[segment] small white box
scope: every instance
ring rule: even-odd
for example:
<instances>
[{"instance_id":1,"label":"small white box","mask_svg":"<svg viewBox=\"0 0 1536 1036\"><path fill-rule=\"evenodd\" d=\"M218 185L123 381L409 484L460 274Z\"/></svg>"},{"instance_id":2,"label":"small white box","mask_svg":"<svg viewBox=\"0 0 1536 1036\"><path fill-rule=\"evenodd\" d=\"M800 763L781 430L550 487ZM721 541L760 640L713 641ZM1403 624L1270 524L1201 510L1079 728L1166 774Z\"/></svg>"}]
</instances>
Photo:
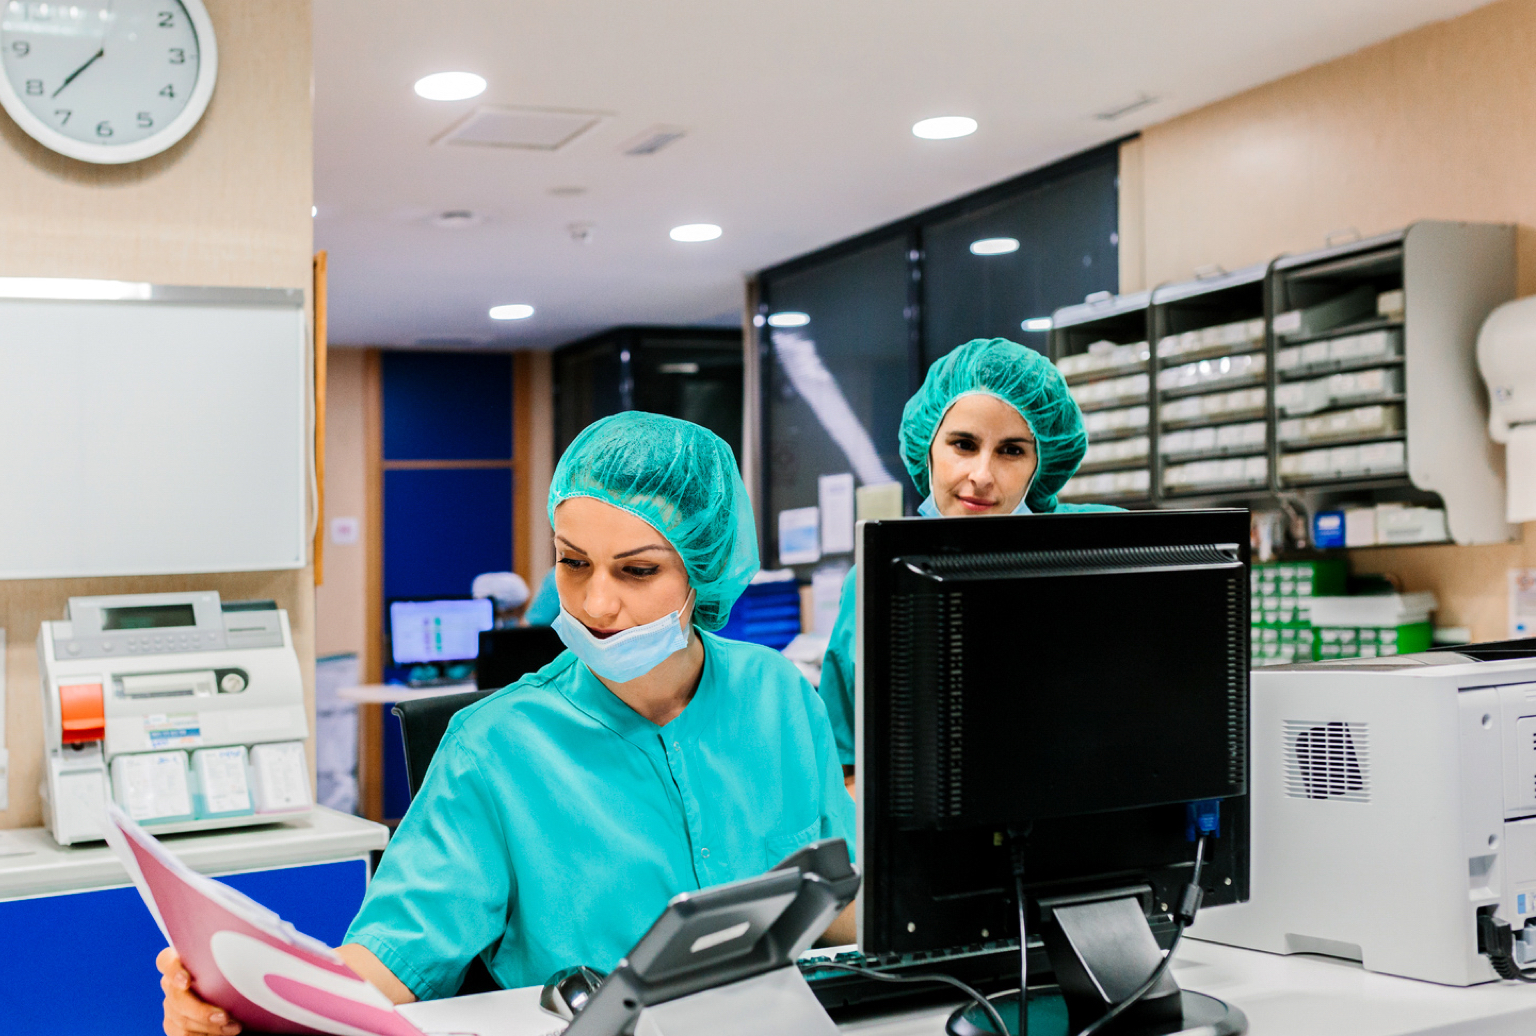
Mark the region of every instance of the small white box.
<instances>
[{"instance_id":1,"label":"small white box","mask_svg":"<svg viewBox=\"0 0 1536 1036\"><path fill-rule=\"evenodd\" d=\"M133 820L143 823L152 823L191 819L194 812L189 788L187 756L184 751L170 751L119 755L112 760L110 766L114 799Z\"/></svg>"},{"instance_id":2,"label":"small white box","mask_svg":"<svg viewBox=\"0 0 1536 1036\"><path fill-rule=\"evenodd\" d=\"M303 742L257 744L250 751L255 813L283 812L308 809L312 800Z\"/></svg>"}]
</instances>

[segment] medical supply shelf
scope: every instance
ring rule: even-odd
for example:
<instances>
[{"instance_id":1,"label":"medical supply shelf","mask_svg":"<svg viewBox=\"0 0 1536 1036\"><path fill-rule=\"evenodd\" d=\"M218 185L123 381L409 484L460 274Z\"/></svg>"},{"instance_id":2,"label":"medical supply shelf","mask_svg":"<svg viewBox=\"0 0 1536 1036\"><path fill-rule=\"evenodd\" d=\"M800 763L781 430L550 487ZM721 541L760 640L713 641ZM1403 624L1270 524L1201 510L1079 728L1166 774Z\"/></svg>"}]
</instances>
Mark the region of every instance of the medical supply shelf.
<instances>
[{"instance_id":1,"label":"medical supply shelf","mask_svg":"<svg viewBox=\"0 0 1536 1036\"><path fill-rule=\"evenodd\" d=\"M1507 225L1423 221L1397 231L1120 297L1101 296L1057 311L1049 348L1085 409L1091 451L1080 473L1063 488L1061 499L1141 506L1245 505L1271 509L1286 495L1313 511L1385 502L1444 507L1451 542L1505 542L1514 532L1503 520L1503 476L1484 431L1487 399L1475 366L1475 336L1488 312L1514 294L1514 229ZM1131 376L1146 378L1146 395L1113 396L1101 382ZM1104 449L1113 441L1144 438L1147 444Z\"/></svg>"}]
</instances>

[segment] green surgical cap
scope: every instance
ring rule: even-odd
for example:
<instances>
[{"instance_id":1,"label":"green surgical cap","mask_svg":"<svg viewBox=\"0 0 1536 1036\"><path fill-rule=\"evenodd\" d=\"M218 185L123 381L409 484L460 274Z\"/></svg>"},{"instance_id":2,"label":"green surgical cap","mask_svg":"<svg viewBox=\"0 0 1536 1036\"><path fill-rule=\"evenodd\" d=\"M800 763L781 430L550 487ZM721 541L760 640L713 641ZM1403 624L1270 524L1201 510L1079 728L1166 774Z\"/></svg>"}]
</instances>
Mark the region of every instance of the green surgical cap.
<instances>
[{"instance_id":1,"label":"green surgical cap","mask_svg":"<svg viewBox=\"0 0 1536 1036\"><path fill-rule=\"evenodd\" d=\"M974 393L989 394L1013 406L1027 422L1037 442L1038 467L1026 497L1031 511L1041 513L1056 510L1056 494L1078 468L1088 445L1081 412L1070 394L1064 377L1043 355L1011 341L1000 339L974 339L933 362L919 391L905 404L900 429L900 452L920 496L930 495L929 452L944 416L959 397Z\"/></svg>"},{"instance_id":2,"label":"green surgical cap","mask_svg":"<svg viewBox=\"0 0 1536 1036\"><path fill-rule=\"evenodd\" d=\"M548 508L552 525L558 504L573 497L590 497L623 510L643 520L662 534L681 556L696 596L693 622L706 631L719 630L727 621L732 607L759 568L754 519L734 455L728 445L715 434L691 422L645 412L629 411L599 420L582 431L561 456L553 477Z\"/></svg>"}]
</instances>

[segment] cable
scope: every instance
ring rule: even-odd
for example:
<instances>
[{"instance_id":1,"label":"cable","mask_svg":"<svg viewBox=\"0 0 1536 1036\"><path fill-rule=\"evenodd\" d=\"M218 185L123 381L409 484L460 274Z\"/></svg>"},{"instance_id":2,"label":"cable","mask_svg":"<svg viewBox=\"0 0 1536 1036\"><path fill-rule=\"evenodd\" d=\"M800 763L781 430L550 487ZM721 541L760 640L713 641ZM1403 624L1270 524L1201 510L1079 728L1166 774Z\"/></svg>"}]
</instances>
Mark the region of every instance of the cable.
<instances>
[{"instance_id":1,"label":"cable","mask_svg":"<svg viewBox=\"0 0 1536 1036\"><path fill-rule=\"evenodd\" d=\"M1177 926L1168 950L1148 979L1134 992L1112 1008L1104 1015L1082 1030L1077 1036L1095 1036L1122 1014L1141 1000L1160 982L1171 965L1185 929L1193 920L1203 895L1200 885L1200 878L1203 866L1207 834L1201 833L1198 839L1193 871L1190 880L1184 887L1178 907Z\"/></svg>"},{"instance_id":2,"label":"cable","mask_svg":"<svg viewBox=\"0 0 1536 1036\"><path fill-rule=\"evenodd\" d=\"M1000 1035L1007 1036L1009 1030L994 1006L984 995L969 985L951 976L940 974L932 974L909 976L899 976L860 966L828 961L816 961L813 968L826 968L846 971L880 981L894 983L913 983L936 982L949 985L959 990L981 1007Z\"/></svg>"},{"instance_id":3,"label":"cable","mask_svg":"<svg viewBox=\"0 0 1536 1036\"><path fill-rule=\"evenodd\" d=\"M1020 976L1017 1036L1028 1036L1029 1027L1028 1016L1028 950L1026 912L1026 900L1024 889L1025 840L1032 829L1032 824L1027 824L1022 828L1009 828L1010 851L1012 868L1015 884L1018 918L1020 962ZM1002 1028L1001 1033L1007 1036L1007 1028Z\"/></svg>"},{"instance_id":4,"label":"cable","mask_svg":"<svg viewBox=\"0 0 1536 1036\"><path fill-rule=\"evenodd\" d=\"M1536 977L1526 974L1514 960L1513 932L1508 922L1495 916L1490 912L1479 912L1477 920L1479 951L1488 956L1492 967L1501 979L1536 984Z\"/></svg>"}]
</instances>

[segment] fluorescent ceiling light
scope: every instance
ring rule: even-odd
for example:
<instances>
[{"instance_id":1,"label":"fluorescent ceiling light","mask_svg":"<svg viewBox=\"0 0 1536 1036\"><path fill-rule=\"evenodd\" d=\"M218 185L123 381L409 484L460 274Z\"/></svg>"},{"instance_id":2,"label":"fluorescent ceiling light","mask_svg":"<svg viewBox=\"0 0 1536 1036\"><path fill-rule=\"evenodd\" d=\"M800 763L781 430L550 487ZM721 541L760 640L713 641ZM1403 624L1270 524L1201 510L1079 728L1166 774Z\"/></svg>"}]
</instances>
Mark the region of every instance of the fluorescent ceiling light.
<instances>
[{"instance_id":1,"label":"fluorescent ceiling light","mask_svg":"<svg viewBox=\"0 0 1536 1036\"><path fill-rule=\"evenodd\" d=\"M533 315L534 309L531 305L523 304L508 304L492 307L489 311L489 315L492 319L501 320L514 320L527 318Z\"/></svg>"},{"instance_id":2,"label":"fluorescent ceiling light","mask_svg":"<svg viewBox=\"0 0 1536 1036\"><path fill-rule=\"evenodd\" d=\"M701 242L717 239L722 235L721 227L713 224L702 223L683 225L675 227L670 231L670 239L681 242Z\"/></svg>"},{"instance_id":3,"label":"fluorescent ceiling light","mask_svg":"<svg viewBox=\"0 0 1536 1036\"><path fill-rule=\"evenodd\" d=\"M972 254L983 256L997 255L1011 253L1018 250L1019 242L1016 238L1006 237L980 239L973 242L969 247Z\"/></svg>"},{"instance_id":4,"label":"fluorescent ceiling light","mask_svg":"<svg viewBox=\"0 0 1536 1036\"><path fill-rule=\"evenodd\" d=\"M768 325L777 328L798 327L807 325L810 321L809 315L805 313L796 311L784 311L770 314L767 319Z\"/></svg>"},{"instance_id":5,"label":"fluorescent ceiling light","mask_svg":"<svg viewBox=\"0 0 1536 1036\"><path fill-rule=\"evenodd\" d=\"M312 210L311 212L312 218L317 217L318 213L318 209L316 205L312 205Z\"/></svg>"},{"instance_id":6,"label":"fluorescent ceiling light","mask_svg":"<svg viewBox=\"0 0 1536 1036\"><path fill-rule=\"evenodd\" d=\"M154 297L150 283L105 280L62 278L0 278L0 298L86 300L112 301L121 300L148 300Z\"/></svg>"},{"instance_id":7,"label":"fluorescent ceiling light","mask_svg":"<svg viewBox=\"0 0 1536 1036\"><path fill-rule=\"evenodd\" d=\"M922 120L913 125L912 131L915 136L926 139L948 139L966 136L975 132L979 126L975 120L964 116L942 116Z\"/></svg>"},{"instance_id":8,"label":"fluorescent ceiling light","mask_svg":"<svg viewBox=\"0 0 1536 1036\"><path fill-rule=\"evenodd\" d=\"M1024 331L1031 332L1045 332L1051 330L1054 320L1050 317L1027 318L1021 323L1021 327Z\"/></svg>"},{"instance_id":9,"label":"fluorescent ceiling light","mask_svg":"<svg viewBox=\"0 0 1536 1036\"><path fill-rule=\"evenodd\" d=\"M487 84L485 79L478 75L466 72L441 72L426 76L416 81L414 85L415 92L421 97L431 100L450 101L467 99L480 95L486 88Z\"/></svg>"}]
</instances>

